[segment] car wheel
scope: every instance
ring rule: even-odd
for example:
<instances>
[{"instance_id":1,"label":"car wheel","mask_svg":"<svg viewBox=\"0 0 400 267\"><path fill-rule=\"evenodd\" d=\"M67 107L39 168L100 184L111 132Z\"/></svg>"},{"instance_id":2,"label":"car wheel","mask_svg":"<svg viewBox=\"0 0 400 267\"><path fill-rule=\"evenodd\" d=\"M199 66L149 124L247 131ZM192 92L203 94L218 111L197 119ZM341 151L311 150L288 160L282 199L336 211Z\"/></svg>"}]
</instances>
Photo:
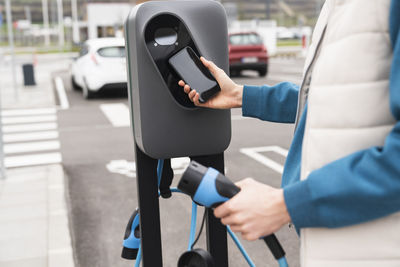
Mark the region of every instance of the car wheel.
<instances>
[{"instance_id":1,"label":"car wheel","mask_svg":"<svg viewBox=\"0 0 400 267\"><path fill-rule=\"evenodd\" d=\"M240 71L236 70L232 70L231 68L230 73L230 77L236 77L240 76Z\"/></svg>"},{"instance_id":2,"label":"car wheel","mask_svg":"<svg viewBox=\"0 0 400 267\"><path fill-rule=\"evenodd\" d=\"M85 86L82 89L83 97L86 99L91 99L93 98L95 93L88 89L88 86L85 79L84 78L84 82Z\"/></svg>"},{"instance_id":3,"label":"car wheel","mask_svg":"<svg viewBox=\"0 0 400 267\"><path fill-rule=\"evenodd\" d=\"M74 76L71 76L71 83L73 90L78 91L78 90L82 90L82 89L75 81L75 80Z\"/></svg>"},{"instance_id":4,"label":"car wheel","mask_svg":"<svg viewBox=\"0 0 400 267\"><path fill-rule=\"evenodd\" d=\"M82 90L83 94L83 97L86 99L90 99L94 98L94 93L91 91L85 86Z\"/></svg>"},{"instance_id":5,"label":"car wheel","mask_svg":"<svg viewBox=\"0 0 400 267\"><path fill-rule=\"evenodd\" d=\"M266 76L268 71L268 67L266 66L258 70L259 76L262 77Z\"/></svg>"}]
</instances>

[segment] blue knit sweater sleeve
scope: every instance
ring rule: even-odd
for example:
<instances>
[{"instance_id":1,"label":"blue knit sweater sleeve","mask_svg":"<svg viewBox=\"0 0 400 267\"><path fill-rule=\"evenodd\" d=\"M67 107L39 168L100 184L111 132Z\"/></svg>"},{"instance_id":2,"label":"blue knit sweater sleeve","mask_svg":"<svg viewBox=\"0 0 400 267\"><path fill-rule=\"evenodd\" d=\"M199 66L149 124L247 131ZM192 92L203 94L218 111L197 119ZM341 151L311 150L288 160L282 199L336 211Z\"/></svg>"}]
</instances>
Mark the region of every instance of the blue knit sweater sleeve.
<instances>
[{"instance_id":1,"label":"blue knit sweater sleeve","mask_svg":"<svg viewBox=\"0 0 400 267\"><path fill-rule=\"evenodd\" d=\"M243 116L254 117L266 121L285 123L294 123L296 117L297 107L297 103L299 86L289 82L285 82L272 86L244 86L242 105L242 110Z\"/></svg>"},{"instance_id":2,"label":"blue knit sweater sleeve","mask_svg":"<svg viewBox=\"0 0 400 267\"><path fill-rule=\"evenodd\" d=\"M285 201L292 220L297 228L310 227L341 227L360 223L376 219L400 211L400 41L398 37L400 21L400 1L392 1L390 24L390 29L394 52L393 62L390 77L390 98L391 110L397 122L385 141L383 147L374 147L354 153L331 163L319 169L312 172L306 180L294 183L284 188Z\"/></svg>"}]
</instances>

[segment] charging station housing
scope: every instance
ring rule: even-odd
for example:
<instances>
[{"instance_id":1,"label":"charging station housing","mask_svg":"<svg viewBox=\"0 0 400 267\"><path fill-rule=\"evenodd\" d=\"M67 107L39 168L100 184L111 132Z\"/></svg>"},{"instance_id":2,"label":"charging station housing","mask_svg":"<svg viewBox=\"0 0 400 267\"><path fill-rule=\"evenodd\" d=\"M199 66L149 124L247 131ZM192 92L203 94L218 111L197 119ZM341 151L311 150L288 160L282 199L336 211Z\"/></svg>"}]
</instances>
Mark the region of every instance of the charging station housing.
<instances>
[{"instance_id":1,"label":"charging station housing","mask_svg":"<svg viewBox=\"0 0 400 267\"><path fill-rule=\"evenodd\" d=\"M218 110L195 107L178 83L180 79L168 65L168 59L177 52L187 46L191 47L197 54L211 60L225 72L229 73L227 23L225 10L218 1L150 1L135 6L128 17L125 26L128 78L128 89L131 117L135 141L139 148L146 154L153 158L172 158L176 157L210 155L221 153L229 146L231 135L231 116L229 110Z\"/></svg>"}]
</instances>

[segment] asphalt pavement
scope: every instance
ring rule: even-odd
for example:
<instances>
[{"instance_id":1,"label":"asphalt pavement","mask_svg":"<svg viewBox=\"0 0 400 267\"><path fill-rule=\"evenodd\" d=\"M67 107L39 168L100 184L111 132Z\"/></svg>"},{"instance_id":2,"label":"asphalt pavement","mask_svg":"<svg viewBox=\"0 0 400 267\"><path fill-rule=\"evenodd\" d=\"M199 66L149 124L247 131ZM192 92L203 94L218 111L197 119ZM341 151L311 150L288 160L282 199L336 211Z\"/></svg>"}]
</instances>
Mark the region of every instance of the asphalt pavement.
<instances>
[{"instance_id":1,"label":"asphalt pavement","mask_svg":"<svg viewBox=\"0 0 400 267\"><path fill-rule=\"evenodd\" d=\"M133 266L134 262L123 260L120 256L125 228L131 214L137 205L134 159L134 148L133 137L129 124L128 100L124 92L114 92L103 94L92 100L84 100L80 91L74 91L71 87L68 64L53 73L53 77L58 76L62 78L70 108L58 110L59 131L64 170L67 176L67 186L70 199L72 237L75 255L80 267L108 266ZM238 181L246 177L252 177L259 181L276 187L280 187L282 166L293 135L293 126L260 121L256 119L242 118L240 109L234 109L232 113L232 142L225 154L226 175L233 180ZM184 252L187 246L189 230L191 203L189 198L181 195L174 196L169 200L160 200L164 266L175 266L180 254ZM303 60L290 58L271 59L269 75L259 78L255 72L245 72L242 76L234 78L238 83L256 85L277 83L283 81L300 82ZM285 226L276 234L286 251L290 266L299 266L299 239L294 229ZM278 266L262 241L250 242L243 241L244 245L257 266ZM238 249L229 241L229 259L231 267L247 266ZM179 179L179 175L188 163L187 158L173 160L173 167L176 174L174 185ZM204 235L197 246L205 248ZM199 224L202 216L202 207L198 212Z\"/></svg>"}]
</instances>

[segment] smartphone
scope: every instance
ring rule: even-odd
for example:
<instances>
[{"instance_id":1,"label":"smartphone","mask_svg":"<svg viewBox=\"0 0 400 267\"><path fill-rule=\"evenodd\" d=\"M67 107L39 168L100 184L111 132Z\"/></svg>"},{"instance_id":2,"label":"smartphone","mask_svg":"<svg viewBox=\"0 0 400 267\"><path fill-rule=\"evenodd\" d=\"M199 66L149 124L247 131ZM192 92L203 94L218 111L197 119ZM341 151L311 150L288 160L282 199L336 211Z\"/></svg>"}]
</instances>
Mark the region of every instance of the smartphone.
<instances>
[{"instance_id":1,"label":"smartphone","mask_svg":"<svg viewBox=\"0 0 400 267\"><path fill-rule=\"evenodd\" d=\"M200 94L199 102L204 103L212 97L221 90L216 80L207 68L202 63L199 58L191 47L185 47L172 56L168 60L169 64L181 79L193 89Z\"/></svg>"}]
</instances>

